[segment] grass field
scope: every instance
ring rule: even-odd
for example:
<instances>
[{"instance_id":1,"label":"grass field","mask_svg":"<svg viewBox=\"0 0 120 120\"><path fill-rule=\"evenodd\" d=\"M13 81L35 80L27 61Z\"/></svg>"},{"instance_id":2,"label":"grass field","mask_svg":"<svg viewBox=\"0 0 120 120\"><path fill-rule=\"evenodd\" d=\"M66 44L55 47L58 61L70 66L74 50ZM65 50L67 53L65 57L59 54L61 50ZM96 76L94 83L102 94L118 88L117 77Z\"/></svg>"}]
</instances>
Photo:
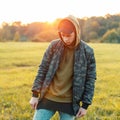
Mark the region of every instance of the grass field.
<instances>
[{"instance_id":1,"label":"grass field","mask_svg":"<svg viewBox=\"0 0 120 120\"><path fill-rule=\"evenodd\" d=\"M28 42L24 43L19 43L9 42L7 43L0 43L0 120L32 120L32 117L34 112L31 108L29 104L29 101L31 97L31 90L32 84L37 72L38 68L38 66L42 58L44 52L48 45L48 43L32 43ZM93 103L89 108L86 116L80 119L81 120L120 120L120 44L88 44L94 48L97 66L97 76L95 92ZM57 114L56 113L52 120L58 120L57 118Z\"/></svg>"}]
</instances>

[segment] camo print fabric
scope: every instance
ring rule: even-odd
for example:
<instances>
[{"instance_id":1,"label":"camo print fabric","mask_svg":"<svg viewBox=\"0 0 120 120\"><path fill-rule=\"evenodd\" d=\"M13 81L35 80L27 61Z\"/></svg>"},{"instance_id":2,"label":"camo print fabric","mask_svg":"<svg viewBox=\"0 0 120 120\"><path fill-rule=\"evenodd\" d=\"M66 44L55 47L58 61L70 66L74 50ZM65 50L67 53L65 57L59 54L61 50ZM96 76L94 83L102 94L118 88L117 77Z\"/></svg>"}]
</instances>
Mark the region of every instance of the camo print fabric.
<instances>
[{"instance_id":1,"label":"camo print fabric","mask_svg":"<svg viewBox=\"0 0 120 120\"><path fill-rule=\"evenodd\" d=\"M80 106L79 105L80 101L82 102L90 105L92 103L92 99L94 94L95 83L96 77L96 65L95 60L94 53L93 49L89 46L83 41L81 40L80 42L75 49L74 63L74 67L73 84L73 104L74 114L76 114ZM42 99L45 94L46 93L51 82L59 65L60 61L61 58L62 60L62 55L64 51L64 47L65 47L62 41L58 39L53 41L52 41L45 53L43 57L42 61L39 67L38 73L34 81L33 88L32 86L32 91L35 91L40 93L40 99Z\"/></svg>"}]
</instances>

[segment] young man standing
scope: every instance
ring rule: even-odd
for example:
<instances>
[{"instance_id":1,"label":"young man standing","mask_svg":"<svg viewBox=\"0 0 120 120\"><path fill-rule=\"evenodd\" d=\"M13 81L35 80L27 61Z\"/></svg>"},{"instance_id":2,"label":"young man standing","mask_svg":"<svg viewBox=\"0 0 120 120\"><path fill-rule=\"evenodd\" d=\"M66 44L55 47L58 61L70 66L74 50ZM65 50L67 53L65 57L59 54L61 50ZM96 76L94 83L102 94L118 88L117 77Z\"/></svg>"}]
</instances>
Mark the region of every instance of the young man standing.
<instances>
[{"instance_id":1,"label":"young man standing","mask_svg":"<svg viewBox=\"0 0 120 120\"><path fill-rule=\"evenodd\" d=\"M83 116L87 113L87 109L90 104L92 103L92 99L94 94L94 88L96 76L96 65L95 60L94 53L93 49L84 42L81 39L81 32L79 22L74 16L69 16L63 19L62 19L58 25L58 30L59 36L60 38L51 42L44 55L41 63L39 67L38 73L34 81L32 89L32 97L30 101L30 103L33 109L36 109L33 120L49 120L53 115L56 111L59 111L60 116L60 120L74 120L75 117L79 118ZM81 101L82 105L79 105Z\"/></svg>"}]
</instances>

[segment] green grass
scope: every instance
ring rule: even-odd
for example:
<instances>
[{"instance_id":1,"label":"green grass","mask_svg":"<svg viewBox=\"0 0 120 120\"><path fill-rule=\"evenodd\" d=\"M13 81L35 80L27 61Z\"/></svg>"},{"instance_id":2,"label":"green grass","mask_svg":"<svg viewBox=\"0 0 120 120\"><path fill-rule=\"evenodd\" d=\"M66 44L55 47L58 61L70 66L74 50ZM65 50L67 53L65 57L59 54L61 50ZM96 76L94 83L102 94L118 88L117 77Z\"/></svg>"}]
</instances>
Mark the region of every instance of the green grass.
<instances>
[{"instance_id":1,"label":"green grass","mask_svg":"<svg viewBox=\"0 0 120 120\"><path fill-rule=\"evenodd\" d=\"M41 61L43 54L48 45L48 43L32 43L28 42L24 43L19 43L10 42L6 43L0 43L0 120L32 120L32 119L34 112L31 108L29 104L29 101L31 97L31 90L32 84L36 75L40 61ZM89 44L94 48L97 66L97 76L95 92L93 103L89 108L86 116L80 119L81 120L119 120L120 118L120 44ZM58 114L55 114L55 115L52 120L57 120L58 118L57 119Z\"/></svg>"}]
</instances>

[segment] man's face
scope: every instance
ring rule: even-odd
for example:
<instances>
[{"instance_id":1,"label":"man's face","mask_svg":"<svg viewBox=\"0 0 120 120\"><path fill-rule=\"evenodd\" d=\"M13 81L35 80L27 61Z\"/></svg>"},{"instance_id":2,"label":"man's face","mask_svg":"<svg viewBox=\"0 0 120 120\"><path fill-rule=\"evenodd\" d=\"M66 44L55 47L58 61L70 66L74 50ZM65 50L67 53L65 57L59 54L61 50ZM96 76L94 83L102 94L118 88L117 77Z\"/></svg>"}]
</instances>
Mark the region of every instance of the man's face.
<instances>
[{"instance_id":1,"label":"man's face","mask_svg":"<svg viewBox=\"0 0 120 120\"><path fill-rule=\"evenodd\" d=\"M75 38L75 32L73 32L70 34L68 34L61 32L61 36L66 45L70 45L74 42Z\"/></svg>"}]
</instances>

